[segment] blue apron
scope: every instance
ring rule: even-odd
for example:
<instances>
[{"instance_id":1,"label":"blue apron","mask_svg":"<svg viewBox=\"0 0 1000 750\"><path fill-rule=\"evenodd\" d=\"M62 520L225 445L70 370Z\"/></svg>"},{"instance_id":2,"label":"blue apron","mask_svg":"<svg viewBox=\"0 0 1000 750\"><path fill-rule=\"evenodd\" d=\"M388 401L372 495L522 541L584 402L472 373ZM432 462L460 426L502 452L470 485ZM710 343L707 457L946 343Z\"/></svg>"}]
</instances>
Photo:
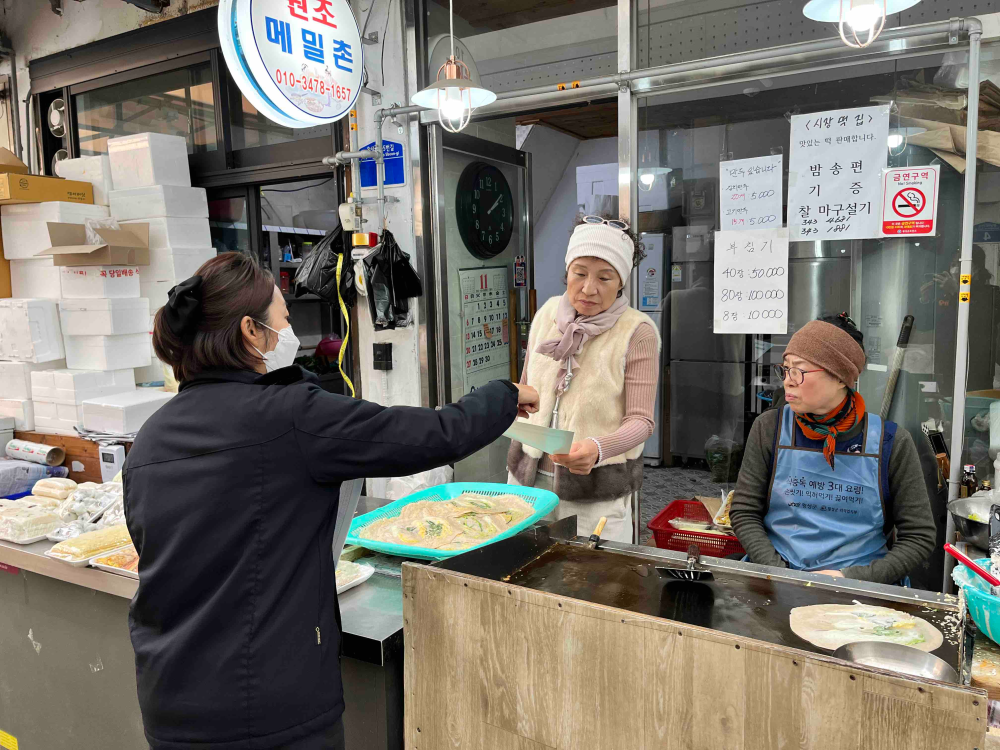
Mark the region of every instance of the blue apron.
<instances>
[{"instance_id":1,"label":"blue apron","mask_svg":"<svg viewBox=\"0 0 1000 750\"><path fill-rule=\"evenodd\" d=\"M883 424L879 415L867 413L867 427L860 453L836 451L835 470L830 467L823 454L820 442L806 439L796 424L791 408L785 405L780 416L772 466L769 508L764 518L764 526L775 549L792 569L811 571L831 569L837 570L856 565L867 565L887 554L882 476Z\"/></svg>"}]
</instances>

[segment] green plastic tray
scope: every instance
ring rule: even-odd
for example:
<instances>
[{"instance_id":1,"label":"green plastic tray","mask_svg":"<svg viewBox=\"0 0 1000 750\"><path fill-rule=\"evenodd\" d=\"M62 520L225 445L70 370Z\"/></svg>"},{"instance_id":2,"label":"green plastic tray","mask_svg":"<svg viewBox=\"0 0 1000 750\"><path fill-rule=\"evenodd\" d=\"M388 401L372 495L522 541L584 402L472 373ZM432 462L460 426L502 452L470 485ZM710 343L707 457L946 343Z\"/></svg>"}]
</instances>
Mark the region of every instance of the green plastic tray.
<instances>
[{"instance_id":1,"label":"green plastic tray","mask_svg":"<svg viewBox=\"0 0 1000 750\"><path fill-rule=\"evenodd\" d=\"M550 491L514 485L466 482L445 484L423 490L391 503L377 510L358 516L352 521L346 542L389 555L426 559L444 559L456 556L514 535L548 515L559 503L558 495ZM487 496L516 495L535 508L534 513L503 533L485 542L463 550L445 551L423 547L381 542L359 538L358 533L362 528L376 520L399 515L402 508L414 502L425 500L442 501L456 498L467 491Z\"/></svg>"}]
</instances>

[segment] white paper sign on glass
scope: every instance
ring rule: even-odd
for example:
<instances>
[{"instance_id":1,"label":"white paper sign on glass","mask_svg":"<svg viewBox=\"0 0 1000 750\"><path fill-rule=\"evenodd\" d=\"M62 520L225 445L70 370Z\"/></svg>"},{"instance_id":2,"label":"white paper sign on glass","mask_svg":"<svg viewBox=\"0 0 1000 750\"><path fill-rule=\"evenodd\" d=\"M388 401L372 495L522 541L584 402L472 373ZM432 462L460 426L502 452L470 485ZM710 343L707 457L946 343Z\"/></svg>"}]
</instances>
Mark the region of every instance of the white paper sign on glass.
<instances>
[{"instance_id":1,"label":"white paper sign on glass","mask_svg":"<svg viewBox=\"0 0 1000 750\"><path fill-rule=\"evenodd\" d=\"M787 334L788 284L788 230L781 228L746 231L716 231L715 237L714 315L713 333Z\"/></svg>"},{"instance_id":2,"label":"white paper sign on glass","mask_svg":"<svg viewBox=\"0 0 1000 750\"><path fill-rule=\"evenodd\" d=\"M889 114L887 105L791 116L791 149L789 165L788 225L790 241L863 239L879 237L881 228L882 170L886 167Z\"/></svg>"},{"instance_id":3,"label":"white paper sign on glass","mask_svg":"<svg viewBox=\"0 0 1000 750\"><path fill-rule=\"evenodd\" d=\"M241 91L260 112L276 123L294 128L312 127L336 122L349 112L360 92L364 65L360 32L348 0L220 0L218 14L220 44L230 73Z\"/></svg>"},{"instance_id":4,"label":"white paper sign on glass","mask_svg":"<svg viewBox=\"0 0 1000 750\"><path fill-rule=\"evenodd\" d=\"M720 162L720 227L725 230L759 229L782 226L783 193L782 188L783 154Z\"/></svg>"}]
</instances>

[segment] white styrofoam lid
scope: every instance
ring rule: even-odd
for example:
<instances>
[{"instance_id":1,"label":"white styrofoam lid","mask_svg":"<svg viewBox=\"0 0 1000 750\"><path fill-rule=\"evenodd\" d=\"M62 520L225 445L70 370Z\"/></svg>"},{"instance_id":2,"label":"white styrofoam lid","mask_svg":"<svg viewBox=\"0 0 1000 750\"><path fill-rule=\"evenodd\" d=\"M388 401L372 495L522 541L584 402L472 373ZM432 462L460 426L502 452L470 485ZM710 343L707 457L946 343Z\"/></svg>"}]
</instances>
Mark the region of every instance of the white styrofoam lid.
<instances>
[{"instance_id":1,"label":"white styrofoam lid","mask_svg":"<svg viewBox=\"0 0 1000 750\"><path fill-rule=\"evenodd\" d=\"M138 298L106 298L84 299L64 299L59 301L62 311L87 311L98 310L103 311L121 309L148 310L149 304L146 298L136 297Z\"/></svg>"},{"instance_id":2,"label":"white styrofoam lid","mask_svg":"<svg viewBox=\"0 0 1000 750\"><path fill-rule=\"evenodd\" d=\"M164 403L176 394L151 388L141 388L136 390L90 399L83 402L94 406L105 406L126 407L134 405L159 401Z\"/></svg>"}]
</instances>

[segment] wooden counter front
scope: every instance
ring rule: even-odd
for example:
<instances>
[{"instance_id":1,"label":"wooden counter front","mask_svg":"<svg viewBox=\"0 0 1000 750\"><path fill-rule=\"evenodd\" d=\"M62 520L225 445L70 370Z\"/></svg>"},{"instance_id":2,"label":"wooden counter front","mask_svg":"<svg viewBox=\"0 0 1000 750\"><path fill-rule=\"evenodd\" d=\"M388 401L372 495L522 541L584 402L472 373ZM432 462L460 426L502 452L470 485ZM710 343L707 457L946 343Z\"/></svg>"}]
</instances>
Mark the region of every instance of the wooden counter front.
<instances>
[{"instance_id":1,"label":"wooden counter front","mask_svg":"<svg viewBox=\"0 0 1000 750\"><path fill-rule=\"evenodd\" d=\"M407 563L403 566L406 747L420 750L460 747L466 750L546 750L611 749L758 750L782 747L816 750L967 750L985 747L987 692L912 678L844 663L824 656L431 567Z\"/></svg>"}]
</instances>

